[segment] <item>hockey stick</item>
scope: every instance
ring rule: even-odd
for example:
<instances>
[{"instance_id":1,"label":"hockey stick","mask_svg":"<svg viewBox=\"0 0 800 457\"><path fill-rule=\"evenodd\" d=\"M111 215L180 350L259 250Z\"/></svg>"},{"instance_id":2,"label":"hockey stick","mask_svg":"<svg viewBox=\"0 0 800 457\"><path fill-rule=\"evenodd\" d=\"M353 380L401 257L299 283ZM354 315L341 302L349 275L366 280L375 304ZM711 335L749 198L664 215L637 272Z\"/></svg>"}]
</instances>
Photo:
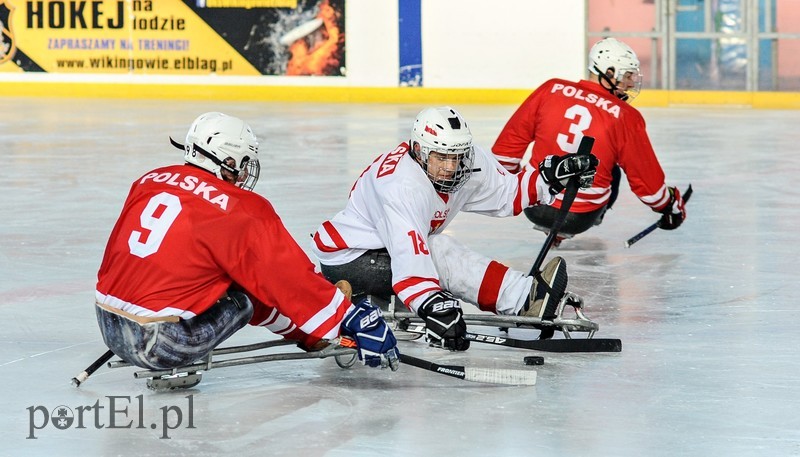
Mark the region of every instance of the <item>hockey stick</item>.
<instances>
[{"instance_id":1,"label":"hockey stick","mask_svg":"<svg viewBox=\"0 0 800 457\"><path fill-rule=\"evenodd\" d=\"M467 340L477 342L516 348L534 350L546 352L567 353L592 352L621 352L622 348L622 342L618 339L603 339L597 338L583 339L571 339L526 340L468 332L464 336ZM424 324L411 324L404 330L411 333L422 334L426 333Z\"/></svg>"},{"instance_id":2,"label":"hockey stick","mask_svg":"<svg viewBox=\"0 0 800 457\"><path fill-rule=\"evenodd\" d=\"M563 226L569 213L569 210L577 195L579 182L577 176L569 179L559 212L554 220L553 225L529 273L529 276L540 275L539 269L556 238L558 232ZM595 139L589 136L584 136L581 140L576 155L588 155L592 150Z\"/></svg>"},{"instance_id":3,"label":"hockey stick","mask_svg":"<svg viewBox=\"0 0 800 457\"><path fill-rule=\"evenodd\" d=\"M410 365L436 373L461 379L466 381L508 385L535 385L536 382L537 372L533 370L498 369L482 368L474 368L456 365L441 365L425 360L404 354L400 354L400 359L402 363Z\"/></svg>"},{"instance_id":4,"label":"hockey stick","mask_svg":"<svg viewBox=\"0 0 800 457\"><path fill-rule=\"evenodd\" d=\"M625 243L625 247L628 248L632 245L640 240L655 230L660 227L661 220L660 219L639 233L628 239ZM684 204L688 201L692 194L693 190L691 184L690 184L684 193L683 198Z\"/></svg>"},{"instance_id":5,"label":"hockey stick","mask_svg":"<svg viewBox=\"0 0 800 457\"><path fill-rule=\"evenodd\" d=\"M568 353L589 352L621 352L622 348L622 342L618 339L603 339L599 338L583 339L557 339L535 340L526 340L472 333L465 334L465 339L478 342L517 348L535 350L546 352Z\"/></svg>"},{"instance_id":6,"label":"hockey stick","mask_svg":"<svg viewBox=\"0 0 800 457\"><path fill-rule=\"evenodd\" d=\"M78 387L92 374L99 368L113 357L114 355L113 351L108 350L94 362L82 372L78 375L72 378L71 382L73 386Z\"/></svg>"}]
</instances>

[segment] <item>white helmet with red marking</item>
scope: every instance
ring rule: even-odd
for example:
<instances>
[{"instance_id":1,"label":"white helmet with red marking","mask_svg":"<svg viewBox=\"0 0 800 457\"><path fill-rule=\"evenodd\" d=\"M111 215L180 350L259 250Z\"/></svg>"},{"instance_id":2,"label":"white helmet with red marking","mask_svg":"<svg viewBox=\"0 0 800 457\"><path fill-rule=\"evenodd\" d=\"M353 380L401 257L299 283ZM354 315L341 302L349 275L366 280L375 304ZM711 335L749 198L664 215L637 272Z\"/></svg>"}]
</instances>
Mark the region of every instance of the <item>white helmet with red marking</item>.
<instances>
[{"instance_id":1,"label":"white helmet with red marking","mask_svg":"<svg viewBox=\"0 0 800 457\"><path fill-rule=\"evenodd\" d=\"M438 108L428 108L420 112L417 116L412 129L411 152L428 175L436 190L443 193L452 193L462 187L470 178L474 159L473 138L469 128L462 116L451 107L440 107ZM441 160L448 160L453 162L453 170L445 178L441 175L433 176L429 169L429 159L432 152Z\"/></svg>"}]
</instances>

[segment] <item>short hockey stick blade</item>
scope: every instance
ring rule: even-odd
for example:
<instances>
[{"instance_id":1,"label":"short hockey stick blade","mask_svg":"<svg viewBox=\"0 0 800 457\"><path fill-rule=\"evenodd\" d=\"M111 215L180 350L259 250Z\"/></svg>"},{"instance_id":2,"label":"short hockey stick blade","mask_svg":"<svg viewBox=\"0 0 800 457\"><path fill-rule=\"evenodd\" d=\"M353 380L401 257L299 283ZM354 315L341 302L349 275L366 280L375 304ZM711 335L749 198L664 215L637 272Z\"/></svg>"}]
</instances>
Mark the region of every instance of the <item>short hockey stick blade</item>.
<instances>
[{"instance_id":1,"label":"short hockey stick blade","mask_svg":"<svg viewBox=\"0 0 800 457\"><path fill-rule=\"evenodd\" d=\"M78 375L72 378L71 382L73 386L78 387L92 374L115 355L111 350L108 350L93 363L82 372Z\"/></svg>"},{"instance_id":2,"label":"short hockey stick blade","mask_svg":"<svg viewBox=\"0 0 800 457\"><path fill-rule=\"evenodd\" d=\"M536 382L537 372L533 370L498 369L486 368L474 368L455 365L441 365L425 360L404 354L400 354L400 359L402 363L410 365L436 373L461 379L467 381L482 383L509 385L535 385Z\"/></svg>"},{"instance_id":3,"label":"short hockey stick blade","mask_svg":"<svg viewBox=\"0 0 800 457\"><path fill-rule=\"evenodd\" d=\"M625 242L625 248L629 248L629 247L660 227L660 220L659 220L637 234L630 238ZM693 192L692 186L690 184L684 193L683 198L684 204L688 202Z\"/></svg>"}]
</instances>

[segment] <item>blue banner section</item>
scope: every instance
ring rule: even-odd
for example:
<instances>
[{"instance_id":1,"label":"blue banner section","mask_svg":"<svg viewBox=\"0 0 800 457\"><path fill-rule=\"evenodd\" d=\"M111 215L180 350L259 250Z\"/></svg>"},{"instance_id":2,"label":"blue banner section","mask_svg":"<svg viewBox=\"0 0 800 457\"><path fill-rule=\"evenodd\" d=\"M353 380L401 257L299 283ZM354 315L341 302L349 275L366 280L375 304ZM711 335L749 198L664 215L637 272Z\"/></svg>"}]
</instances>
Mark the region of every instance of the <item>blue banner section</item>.
<instances>
[{"instance_id":1,"label":"blue banner section","mask_svg":"<svg viewBox=\"0 0 800 457\"><path fill-rule=\"evenodd\" d=\"M398 0L399 10L399 86L423 86L421 29L421 0Z\"/></svg>"}]
</instances>

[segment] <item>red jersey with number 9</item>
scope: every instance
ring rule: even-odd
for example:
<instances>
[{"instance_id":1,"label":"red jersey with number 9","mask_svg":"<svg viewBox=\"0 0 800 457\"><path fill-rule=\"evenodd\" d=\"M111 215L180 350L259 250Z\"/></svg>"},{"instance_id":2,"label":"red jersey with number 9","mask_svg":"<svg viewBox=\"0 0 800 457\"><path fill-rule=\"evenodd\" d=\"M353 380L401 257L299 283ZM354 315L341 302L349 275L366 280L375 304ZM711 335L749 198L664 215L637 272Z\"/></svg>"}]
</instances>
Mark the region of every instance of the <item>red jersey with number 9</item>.
<instances>
[{"instance_id":1,"label":"red jersey with number 9","mask_svg":"<svg viewBox=\"0 0 800 457\"><path fill-rule=\"evenodd\" d=\"M276 309L308 334L318 337L335 335L349 303L330 283L314 271L314 266L286 229L270 203L260 195L234 186L201 169L187 165L176 165L153 170L134 182L119 218L110 236L98 275L97 300L105 304L141 316L177 316L190 318L208 309L234 284L248 293L256 306L255 317L269 314L258 308L263 305Z\"/></svg>"}]
</instances>

